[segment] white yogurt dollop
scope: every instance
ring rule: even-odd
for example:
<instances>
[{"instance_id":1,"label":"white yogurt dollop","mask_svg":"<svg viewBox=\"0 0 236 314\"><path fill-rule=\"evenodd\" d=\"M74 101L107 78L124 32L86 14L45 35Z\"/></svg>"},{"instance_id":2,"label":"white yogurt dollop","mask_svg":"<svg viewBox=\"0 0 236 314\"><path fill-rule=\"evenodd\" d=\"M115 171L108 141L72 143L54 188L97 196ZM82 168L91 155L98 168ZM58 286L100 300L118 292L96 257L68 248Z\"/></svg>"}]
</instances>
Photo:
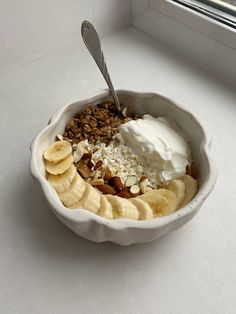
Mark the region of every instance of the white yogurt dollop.
<instances>
[{"instance_id":1,"label":"white yogurt dollop","mask_svg":"<svg viewBox=\"0 0 236 314\"><path fill-rule=\"evenodd\" d=\"M166 182L173 179L179 178L185 175L187 165L191 159L189 146L181 136L171 125L167 120L161 117L159 118L155 118L149 115L144 115L142 119L132 120L119 126L119 129L123 142L132 149L135 154L139 156L150 169L150 176L161 182Z\"/></svg>"}]
</instances>

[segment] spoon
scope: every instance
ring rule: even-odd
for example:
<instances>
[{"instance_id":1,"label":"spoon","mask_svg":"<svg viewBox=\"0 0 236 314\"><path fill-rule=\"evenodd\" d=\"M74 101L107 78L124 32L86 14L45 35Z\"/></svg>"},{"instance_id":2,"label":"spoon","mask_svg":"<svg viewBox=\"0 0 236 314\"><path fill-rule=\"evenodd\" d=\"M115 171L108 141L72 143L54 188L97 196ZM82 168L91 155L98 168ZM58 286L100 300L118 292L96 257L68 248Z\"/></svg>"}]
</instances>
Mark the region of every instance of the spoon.
<instances>
[{"instance_id":1,"label":"spoon","mask_svg":"<svg viewBox=\"0 0 236 314\"><path fill-rule=\"evenodd\" d=\"M121 107L121 106L117 95L115 91L109 74L107 68L104 56L102 51L101 44L97 31L91 23L87 21L83 21L81 27L81 34L84 42L86 46L99 68L109 88L111 94L114 100L116 106L119 112L124 116L125 116L125 108L122 112Z\"/></svg>"}]
</instances>

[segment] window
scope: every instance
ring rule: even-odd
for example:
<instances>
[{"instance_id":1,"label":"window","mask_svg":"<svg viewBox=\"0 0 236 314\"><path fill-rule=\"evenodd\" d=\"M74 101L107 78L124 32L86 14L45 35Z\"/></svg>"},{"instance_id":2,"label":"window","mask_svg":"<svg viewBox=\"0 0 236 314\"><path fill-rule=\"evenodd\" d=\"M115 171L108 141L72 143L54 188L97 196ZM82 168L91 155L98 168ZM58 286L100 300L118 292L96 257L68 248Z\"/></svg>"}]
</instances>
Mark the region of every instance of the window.
<instances>
[{"instance_id":1,"label":"window","mask_svg":"<svg viewBox=\"0 0 236 314\"><path fill-rule=\"evenodd\" d=\"M216 9L213 4L216 0L140 0L144 4L139 6L140 10L133 21L133 25L140 30L154 37L164 44L188 59L193 60L195 64L206 68L226 80L235 84L236 78L236 44L235 9L234 4L236 0L226 0L231 2L231 5L221 0L217 0L218 2L224 2L225 8L228 4L232 6L230 14L224 9ZM205 4L207 9L199 11ZM206 5L205 2L208 1L211 5Z\"/></svg>"},{"instance_id":2,"label":"window","mask_svg":"<svg viewBox=\"0 0 236 314\"><path fill-rule=\"evenodd\" d=\"M236 29L236 0L172 0L172 1L183 5L198 12L225 24Z\"/></svg>"}]
</instances>

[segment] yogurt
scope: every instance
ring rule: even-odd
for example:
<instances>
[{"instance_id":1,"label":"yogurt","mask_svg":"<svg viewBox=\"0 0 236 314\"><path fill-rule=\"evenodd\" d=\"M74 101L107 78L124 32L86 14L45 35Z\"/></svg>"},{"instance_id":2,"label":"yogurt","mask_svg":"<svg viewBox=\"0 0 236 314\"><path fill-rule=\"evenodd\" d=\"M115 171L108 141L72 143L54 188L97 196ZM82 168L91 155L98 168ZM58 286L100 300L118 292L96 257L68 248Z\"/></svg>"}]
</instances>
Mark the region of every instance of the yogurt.
<instances>
[{"instance_id":1,"label":"yogurt","mask_svg":"<svg viewBox=\"0 0 236 314\"><path fill-rule=\"evenodd\" d=\"M186 171L186 167L191 159L190 148L186 141L183 138L169 122L164 117L155 118L149 115L144 115L142 119L132 120L119 126L119 131L123 142L132 149L135 154L146 164L148 169L150 169L150 175L154 180L154 178L161 183L165 183L173 179L179 178L184 176Z\"/></svg>"}]
</instances>

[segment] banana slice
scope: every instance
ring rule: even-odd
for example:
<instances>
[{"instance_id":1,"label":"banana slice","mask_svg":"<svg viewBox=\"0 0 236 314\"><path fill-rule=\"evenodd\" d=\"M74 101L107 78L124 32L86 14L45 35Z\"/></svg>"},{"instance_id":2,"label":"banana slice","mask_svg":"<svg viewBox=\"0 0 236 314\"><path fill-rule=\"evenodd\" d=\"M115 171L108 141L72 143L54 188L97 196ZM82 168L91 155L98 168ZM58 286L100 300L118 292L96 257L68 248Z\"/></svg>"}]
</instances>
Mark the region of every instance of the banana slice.
<instances>
[{"instance_id":1,"label":"banana slice","mask_svg":"<svg viewBox=\"0 0 236 314\"><path fill-rule=\"evenodd\" d=\"M169 208L166 213L164 210L163 214L165 215L169 214L173 212L177 209L178 205L178 202L177 197L173 192L166 189L157 189L156 192L157 193L162 196L166 198L168 200L169 204Z\"/></svg>"},{"instance_id":2,"label":"banana slice","mask_svg":"<svg viewBox=\"0 0 236 314\"><path fill-rule=\"evenodd\" d=\"M63 141L57 141L53 143L48 147L44 153L44 158L49 161L52 162L56 163L66 158L72 153L72 149L71 144L67 141L61 140Z\"/></svg>"},{"instance_id":3,"label":"banana slice","mask_svg":"<svg viewBox=\"0 0 236 314\"><path fill-rule=\"evenodd\" d=\"M185 196L182 202L179 207L181 208L183 207L191 201L197 192L197 180L196 180L190 176L189 175L185 175L182 179L182 180L185 185Z\"/></svg>"},{"instance_id":4,"label":"banana slice","mask_svg":"<svg viewBox=\"0 0 236 314\"><path fill-rule=\"evenodd\" d=\"M76 169L73 164L71 167L62 174L58 175L54 175L49 173L47 179L51 186L55 189L57 193L62 193L69 189L74 178L76 173Z\"/></svg>"},{"instance_id":5,"label":"banana slice","mask_svg":"<svg viewBox=\"0 0 236 314\"><path fill-rule=\"evenodd\" d=\"M64 205L68 207L78 202L82 197L86 187L86 183L85 182L78 173L76 173L72 183L68 190L62 193L58 193L59 197Z\"/></svg>"},{"instance_id":6,"label":"banana slice","mask_svg":"<svg viewBox=\"0 0 236 314\"><path fill-rule=\"evenodd\" d=\"M122 198L118 196L109 195L105 195L105 196L111 204L113 208L113 215L115 219L118 218L125 218L137 220L139 219L139 213L135 205L132 204L128 199Z\"/></svg>"},{"instance_id":7,"label":"banana slice","mask_svg":"<svg viewBox=\"0 0 236 314\"><path fill-rule=\"evenodd\" d=\"M62 160L57 163L54 163L47 160L45 160L45 167L48 172L54 175L60 174L64 173L67 169L69 169L73 162L73 157L74 156L70 155L68 157Z\"/></svg>"},{"instance_id":8,"label":"banana slice","mask_svg":"<svg viewBox=\"0 0 236 314\"><path fill-rule=\"evenodd\" d=\"M111 204L104 195L101 194L101 199L100 208L98 212L98 215L105 218L109 219L113 219L113 215L112 206Z\"/></svg>"},{"instance_id":9,"label":"banana slice","mask_svg":"<svg viewBox=\"0 0 236 314\"><path fill-rule=\"evenodd\" d=\"M100 207L101 195L95 188L88 183L86 183L86 186L84 194L81 200L75 204L69 207L74 209L77 208L84 208L92 212L97 213Z\"/></svg>"},{"instance_id":10,"label":"banana slice","mask_svg":"<svg viewBox=\"0 0 236 314\"><path fill-rule=\"evenodd\" d=\"M177 199L177 206L182 202L185 196L185 185L183 181L178 179L168 182L170 183L166 186L166 190L167 189L171 191L176 195Z\"/></svg>"},{"instance_id":11,"label":"banana slice","mask_svg":"<svg viewBox=\"0 0 236 314\"><path fill-rule=\"evenodd\" d=\"M153 212L151 208L148 203L141 199L135 198L130 198L129 200L136 206L139 212L139 220L148 220L153 218Z\"/></svg>"},{"instance_id":12,"label":"banana slice","mask_svg":"<svg viewBox=\"0 0 236 314\"><path fill-rule=\"evenodd\" d=\"M147 202L152 209L154 213L154 216L160 216L167 215L173 212L177 207L177 199L174 193L170 191L163 189L158 189L160 190L156 190L148 192L138 197Z\"/></svg>"}]
</instances>

